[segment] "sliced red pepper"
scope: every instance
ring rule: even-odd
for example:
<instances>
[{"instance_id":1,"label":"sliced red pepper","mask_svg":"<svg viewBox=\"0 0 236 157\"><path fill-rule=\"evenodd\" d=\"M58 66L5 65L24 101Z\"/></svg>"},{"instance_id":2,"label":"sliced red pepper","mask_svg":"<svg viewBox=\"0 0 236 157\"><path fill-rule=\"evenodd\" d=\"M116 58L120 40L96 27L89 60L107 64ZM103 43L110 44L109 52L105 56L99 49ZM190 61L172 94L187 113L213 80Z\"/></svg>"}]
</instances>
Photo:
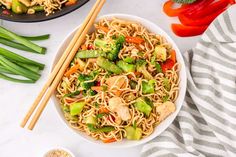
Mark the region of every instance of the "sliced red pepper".
<instances>
[{"instance_id":1,"label":"sliced red pepper","mask_svg":"<svg viewBox=\"0 0 236 157\"><path fill-rule=\"evenodd\" d=\"M190 14L190 15L195 13L200 10L204 8L207 8L211 3L215 1L216 0L198 0L197 2L192 4L188 5L189 6L189 10L188 8L184 13L189 14Z\"/></svg>"},{"instance_id":2,"label":"sliced red pepper","mask_svg":"<svg viewBox=\"0 0 236 157\"><path fill-rule=\"evenodd\" d=\"M161 67L163 72L165 73L166 71L172 69L175 64L173 60L172 59L168 59L163 63L161 63Z\"/></svg>"},{"instance_id":3,"label":"sliced red pepper","mask_svg":"<svg viewBox=\"0 0 236 157\"><path fill-rule=\"evenodd\" d=\"M194 36L202 34L207 28L209 26L185 26L181 24L172 24L172 26L171 24L172 30L177 36L184 37Z\"/></svg>"},{"instance_id":4,"label":"sliced red pepper","mask_svg":"<svg viewBox=\"0 0 236 157\"><path fill-rule=\"evenodd\" d=\"M188 26L201 26L208 25L219 15L226 10L225 9L224 7L223 9L221 9L209 15L207 14L208 16L198 18L194 18L194 20L191 16L187 16L183 14L181 15L179 15L179 19L182 24Z\"/></svg>"},{"instance_id":5,"label":"sliced red pepper","mask_svg":"<svg viewBox=\"0 0 236 157\"><path fill-rule=\"evenodd\" d=\"M193 14L190 15L192 19L203 17L205 17L210 14L214 14L214 13L219 11L217 10L221 10L227 7L229 4L230 3L229 0L220 0L218 1L213 3L209 5L208 6L201 9L197 11ZM189 14L188 13L184 13L184 15L189 16Z\"/></svg>"},{"instance_id":6,"label":"sliced red pepper","mask_svg":"<svg viewBox=\"0 0 236 157\"><path fill-rule=\"evenodd\" d=\"M234 0L229 0L230 4L232 5L236 3L236 1Z\"/></svg>"},{"instance_id":7,"label":"sliced red pepper","mask_svg":"<svg viewBox=\"0 0 236 157\"><path fill-rule=\"evenodd\" d=\"M110 143L118 141L114 138L110 138L112 139L104 139L103 142L106 143Z\"/></svg>"},{"instance_id":8,"label":"sliced red pepper","mask_svg":"<svg viewBox=\"0 0 236 157\"><path fill-rule=\"evenodd\" d=\"M187 7L188 8L186 4L186 6L184 5L180 6L182 7L177 8L173 8L173 5L176 3L171 0L168 0L168 1L164 3L163 10L168 16L172 17L177 16L181 13L185 11L186 11Z\"/></svg>"},{"instance_id":9,"label":"sliced red pepper","mask_svg":"<svg viewBox=\"0 0 236 157\"><path fill-rule=\"evenodd\" d=\"M145 40L143 38L139 37L126 36L125 41L126 39L126 42L130 43L139 44L143 43Z\"/></svg>"}]
</instances>

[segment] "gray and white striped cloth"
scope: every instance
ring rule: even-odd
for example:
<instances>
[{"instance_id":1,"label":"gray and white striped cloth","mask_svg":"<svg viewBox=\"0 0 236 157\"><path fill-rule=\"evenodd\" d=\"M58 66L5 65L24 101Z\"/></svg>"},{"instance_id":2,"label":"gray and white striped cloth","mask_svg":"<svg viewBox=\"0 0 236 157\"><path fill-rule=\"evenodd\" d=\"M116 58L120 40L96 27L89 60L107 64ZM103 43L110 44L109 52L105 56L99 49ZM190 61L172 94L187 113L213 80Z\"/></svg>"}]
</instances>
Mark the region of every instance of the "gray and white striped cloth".
<instances>
[{"instance_id":1,"label":"gray and white striped cloth","mask_svg":"<svg viewBox=\"0 0 236 157\"><path fill-rule=\"evenodd\" d=\"M195 48L185 53L184 57L187 69L187 91L184 104L177 117L168 129L155 139L143 147L141 154L142 157L189 157L193 156L210 157L216 157L220 156L229 157L236 157L236 30L235 25L233 26L227 10L215 20L204 34L198 43Z\"/></svg>"}]
</instances>

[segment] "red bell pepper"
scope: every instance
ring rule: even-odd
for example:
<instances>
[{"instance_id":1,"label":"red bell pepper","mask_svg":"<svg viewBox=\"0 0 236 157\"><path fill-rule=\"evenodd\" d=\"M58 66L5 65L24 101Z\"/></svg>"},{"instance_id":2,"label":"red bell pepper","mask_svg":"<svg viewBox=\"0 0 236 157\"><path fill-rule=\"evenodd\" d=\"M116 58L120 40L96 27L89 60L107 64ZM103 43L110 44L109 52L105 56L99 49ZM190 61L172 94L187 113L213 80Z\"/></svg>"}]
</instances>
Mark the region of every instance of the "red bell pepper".
<instances>
[{"instance_id":1,"label":"red bell pepper","mask_svg":"<svg viewBox=\"0 0 236 157\"><path fill-rule=\"evenodd\" d=\"M207 26L187 26L180 24L173 24L171 25L172 29L172 30L177 36L184 37L194 36L202 34L207 28L209 26L205 25Z\"/></svg>"},{"instance_id":2,"label":"red bell pepper","mask_svg":"<svg viewBox=\"0 0 236 157\"><path fill-rule=\"evenodd\" d=\"M209 5L208 6L201 9L195 12L193 13L195 14L184 13L184 15L189 16L191 16L192 19L203 17L205 17L210 14L214 14L216 12L220 10L222 10L228 6L230 2L228 1L230 0L220 0L218 1L213 3Z\"/></svg>"},{"instance_id":3,"label":"red bell pepper","mask_svg":"<svg viewBox=\"0 0 236 157\"><path fill-rule=\"evenodd\" d=\"M185 11L187 11L185 10L189 8L188 7L187 5L183 5L178 8L173 8L173 5L176 3L171 0L168 0L168 1L164 3L163 10L168 16L172 17L177 16L181 13Z\"/></svg>"},{"instance_id":4,"label":"red bell pepper","mask_svg":"<svg viewBox=\"0 0 236 157\"><path fill-rule=\"evenodd\" d=\"M225 8L219 10L215 12L214 12L211 14L210 15L206 14L208 16L196 18L191 18L193 17L189 16L183 14L179 15L179 19L182 24L188 26L201 26L208 25L220 14L224 11L225 11Z\"/></svg>"},{"instance_id":5,"label":"red bell pepper","mask_svg":"<svg viewBox=\"0 0 236 157\"><path fill-rule=\"evenodd\" d=\"M162 70L164 73L168 70L172 69L175 64L175 62L171 59L167 59L165 62L161 63L161 66Z\"/></svg>"},{"instance_id":6,"label":"red bell pepper","mask_svg":"<svg viewBox=\"0 0 236 157\"><path fill-rule=\"evenodd\" d=\"M232 5L236 3L236 1L234 0L229 0L230 4Z\"/></svg>"},{"instance_id":7,"label":"red bell pepper","mask_svg":"<svg viewBox=\"0 0 236 157\"><path fill-rule=\"evenodd\" d=\"M191 15L196 13L198 11L204 8L207 8L211 3L215 1L216 0L200 0L195 3L189 5L190 8L186 11L184 13Z\"/></svg>"}]
</instances>

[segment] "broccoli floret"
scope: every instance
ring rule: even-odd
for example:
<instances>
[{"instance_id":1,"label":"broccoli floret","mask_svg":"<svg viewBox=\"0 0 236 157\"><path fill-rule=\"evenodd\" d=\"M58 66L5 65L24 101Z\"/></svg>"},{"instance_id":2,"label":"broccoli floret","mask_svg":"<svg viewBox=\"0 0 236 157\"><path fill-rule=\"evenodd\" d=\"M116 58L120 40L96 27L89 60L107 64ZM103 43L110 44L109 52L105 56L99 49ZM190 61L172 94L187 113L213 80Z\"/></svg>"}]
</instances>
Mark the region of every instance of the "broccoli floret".
<instances>
[{"instance_id":1,"label":"broccoli floret","mask_svg":"<svg viewBox=\"0 0 236 157\"><path fill-rule=\"evenodd\" d=\"M78 76L78 80L80 84L80 85L84 90L88 90L89 89L96 84L93 82L84 82L86 81L93 80L93 76L81 74Z\"/></svg>"},{"instance_id":2,"label":"broccoli floret","mask_svg":"<svg viewBox=\"0 0 236 157\"><path fill-rule=\"evenodd\" d=\"M123 71L128 72L134 72L135 70L135 65L133 64L125 63L127 62L121 60L117 62L117 66L119 66Z\"/></svg>"},{"instance_id":3,"label":"broccoli floret","mask_svg":"<svg viewBox=\"0 0 236 157\"><path fill-rule=\"evenodd\" d=\"M142 73L146 79L150 80L153 79L152 75L147 71L146 66L147 62L144 60L138 60L136 63L137 71Z\"/></svg>"},{"instance_id":4,"label":"broccoli floret","mask_svg":"<svg viewBox=\"0 0 236 157\"><path fill-rule=\"evenodd\" d=\"M97 46L97 47L102 49L103 51L107 53L106 58L107 58L112 61L117 59L118 55L118 54L122 48L123 44L125 41L125 37L123 36L119 36L119 37L115 39L110 43L107 42L107 41L99 39L96 39L94 42L95 46Z\"/></svg>"}]
</instances>

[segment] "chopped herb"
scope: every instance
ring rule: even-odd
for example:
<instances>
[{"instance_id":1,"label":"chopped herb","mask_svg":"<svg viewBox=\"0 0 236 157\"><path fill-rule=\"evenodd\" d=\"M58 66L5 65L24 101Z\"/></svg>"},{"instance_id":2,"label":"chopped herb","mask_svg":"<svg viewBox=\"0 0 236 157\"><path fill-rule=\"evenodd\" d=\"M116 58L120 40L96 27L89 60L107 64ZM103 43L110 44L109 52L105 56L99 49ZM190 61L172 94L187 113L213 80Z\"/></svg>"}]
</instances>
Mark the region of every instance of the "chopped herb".
<instances>
[{"instance_id":1,"label":"chopped herb","mask_svg":"<svg viewBox=\"0 0 236 157\"><path fill-rule=\"evenodd\" d=\"M96 102L92 104L97 108L99 108L99 104Z\"/></svg>"},{"instance_id":2,"label":"chopped herb","mask_svg":"<svg viewBox=\"0 0 236 157\"><path fill-rule=\"evenodd\" d=\"M115 128L111 126L105 126L101 128L94 128L96 127L92 124L87 124L87 126L91 132L102 132L107 133L112 131L116 129Z\"/></svg>"},{"instance_id":3,"label":"chopped herb","mask_svg":"<svg viewBox=\"0 0 236 157\"><path fill-rule=\"evenodd\" d=\"M107 114L105 113L100 113L96 115L96 118L101 118L105 115Z\"/></svg>"},{"instance_id":4,"label":"chopped herb","mask_svg":"<svg viewBox=\"0 0 236 157\"><path fill-rule=\"evenodd\" d=\"M168 78L164 78L163 83L164 88L168 91L170 91L171 88Z\"/></svg>"},{"instance_id":5,"label":"chopped herb","mask_svg":"<svg viewBox=\"0 0 236 157\"><path fill-rule=\"evenodd\" d=\"M163 97L163 103L167 101L168 101L169 97L170 96L166 95Z\"/></svg>"},{"instance_id":6,"label":"chopped herb","mask_svg":"<svg viewBox=\"0 0 236 157\"><path fill-rule=\"evenodd\" d=\"M158 62L157 64L156 62L155 67L158 73L162 73L162 69L160 64Z\"/></svg>"},{"instance_id":7,"label":"chopped herb","mask_svg":"<svg viewBox=\"0 0 236 157\"><path fill-rule=\"evenodd\" d=\"M133 126L134 129L138 128L137 127L137 123L138 122L134 121Z\"/></svg>"},{"instance_id":8,"label":"chopped herb","mask_svg":"<svg viewBox=\"0 0 236 157\"><path fill-rule=\"evenodd\" d=\"M82 92L80 91L74 91L76 92L69 93L64 95L63 98L68 97L73 97L80 94Z\"/></svg>"}]
</instances>

